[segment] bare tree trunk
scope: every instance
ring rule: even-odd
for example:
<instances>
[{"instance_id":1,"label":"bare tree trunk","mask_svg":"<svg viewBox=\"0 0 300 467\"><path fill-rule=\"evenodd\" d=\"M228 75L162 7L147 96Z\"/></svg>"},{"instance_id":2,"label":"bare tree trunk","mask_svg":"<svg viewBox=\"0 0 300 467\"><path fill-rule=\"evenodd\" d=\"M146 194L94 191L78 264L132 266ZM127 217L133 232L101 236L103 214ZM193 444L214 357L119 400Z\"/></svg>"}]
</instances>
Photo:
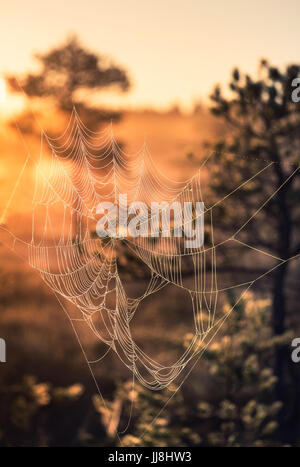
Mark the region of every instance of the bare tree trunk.
<instances>
[{"instance_id":1,"label":"bare tree trunk","mask_svg":"<svg viewBox=\"0 0 300 467\"><path fill-rule=\"evenodd\" d=\"M284 345L276 345L275 349L274 372L277 379L275 387L275 398L282 403L282 407L278 415L278 437L281 442L286 442L287 428L287 418L288 420L285 392L285 378L286 380L285 370L288 366L288 348ZM285 285L288 269L288 262L281 264L275 272L273 286L272 323L273 329L273 333L275 337L283 335L285 331L286 305ZM278 204L279 208L278 223L278 256L283 259L288 259L290 254L291 224L290 214L286 196L286 186L278 194ZM281 182L281 172L278 180Z\"/></svg>"},{"instance_id":2,"label":"bare tree trunk","mask_svg":"<svg viewBox=\"0 0 300 467\"><path fill-rule=\"evenodd\" d=\"M284 288L287 270L286 263L278 268L275 274L273 286L272 322L273 332L274 336L281 336L285 331L285 323L286 305L285 301ZM275 399L283 404L278 416L278 436L281 441L283 441L285 437L285 413L286 413L284 404L285 402L285 396L284 371L287 354L286 346L276 345L274 359L274 373L277 379L275 386Z\"/></svg>"}]
</instances>

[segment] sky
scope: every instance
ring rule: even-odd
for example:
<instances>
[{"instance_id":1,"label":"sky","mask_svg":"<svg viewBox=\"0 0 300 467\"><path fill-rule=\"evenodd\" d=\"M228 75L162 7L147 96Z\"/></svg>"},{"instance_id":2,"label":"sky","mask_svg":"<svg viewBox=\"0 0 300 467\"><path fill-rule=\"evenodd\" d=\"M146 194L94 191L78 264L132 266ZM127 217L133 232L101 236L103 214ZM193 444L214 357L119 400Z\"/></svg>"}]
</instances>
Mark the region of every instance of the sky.
<instances>
[{"instance_id":1,"label":"sky","mask_svg":"<svg viewBox=\"0 0 300 467\"><path fill-rule=\"evenodd\" d=\"M206 100L216 83L226 84L233 67L237 65L246 72L256 73L259 59L265 57L276 65L282 66L291 62L299 62L300 29L299 25L300 9L300 0L150 0L53 0L49 1L31 0L0 0L0 75L9 72L21 72L37 69L32 54L46 51L51 47L63 42L67 36L76 33L87 47L114 60L128 70L132 83L132 91L122 95L103 91L101 98L104 104L120 107L153 107L163 109L176 103L189 110L196 100Z\"/></svg>"}]
</instances>

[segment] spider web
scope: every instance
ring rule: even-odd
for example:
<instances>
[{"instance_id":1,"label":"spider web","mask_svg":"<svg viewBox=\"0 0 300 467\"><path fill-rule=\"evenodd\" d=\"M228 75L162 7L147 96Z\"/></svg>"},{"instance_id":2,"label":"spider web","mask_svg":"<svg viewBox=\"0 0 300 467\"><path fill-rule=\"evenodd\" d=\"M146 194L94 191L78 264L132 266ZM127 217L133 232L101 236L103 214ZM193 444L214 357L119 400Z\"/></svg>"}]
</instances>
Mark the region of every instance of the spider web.
<instances>
[{"instance_id":1,"label":"spider web","mask_svg":"<svg viewBox=\"0 0 300 467\"><path fill-rule=\"evenodd\" d=\"M104 239L98 237L95 232L97 220L96 206L103 201L111 201L119 208L119 195L126 193L129 203L140 201L149 206L154 201L171 203L175 201L182 206L186 203L204 202L205 187L209 182L204 175L205 165L211 156L204 160L200 168L194 176L184 181L177 181L169 178L157 167L146 144L133 155L126 154L116 141L111 124L103 131L93 132L84 125L74 108L65 132L55 139L42 131L40 154L38 160L29 153L3 213L0 227L6 236L11 248L28 262L55 294L71 322L100 394L100 390L94 375L93 366L101 361L112 350L132 374L134 379L150 390L160 390L169 387L175 380L180 388L213 338L247 291L259 280L290 259L279 258L236 238L298 170L299 165L292 174L257 207L253 214L236 227L233 235L216 241L213 226L213 215L216 208L230 197L238 195L239 190L269 170L273 163L267 164L221 199L204 208L206 240L203 246L196 248L187 248L183 238L175 236L175 227L183 220L174 214L172 230L173 236L166 236L159 219L159 237L153 238L148 236L126 237L119 228L117 236ZM146 298L164 289L171 283L189 294L193 315L193 335L187 348L172 364L161 364L145 352L142 346L137 344L132 334L132 322L142 303ZM258 252L271 261L264 272L247 281L222 285L218 285L217 262L217 253L228 245L236 245L251 253ZM29 160L36 166L32 200L32 219L29 237L25 239L14 233L4 222ZM148 272L148 277L143 280L147 284L141 296L133 297L127 292L120 270L119 257L130 251ZM107 346L105 353L92 360L88 358L76 329L78 323L84 324L98 340ZM223 314L218 309L220 293L230 289L240 289L241 293L229 311ZM144 223L149 224L151 215L147 214L139 227ZM72 309L64 305L63 300L72 305Z\"/></svg>"}]
</instances>

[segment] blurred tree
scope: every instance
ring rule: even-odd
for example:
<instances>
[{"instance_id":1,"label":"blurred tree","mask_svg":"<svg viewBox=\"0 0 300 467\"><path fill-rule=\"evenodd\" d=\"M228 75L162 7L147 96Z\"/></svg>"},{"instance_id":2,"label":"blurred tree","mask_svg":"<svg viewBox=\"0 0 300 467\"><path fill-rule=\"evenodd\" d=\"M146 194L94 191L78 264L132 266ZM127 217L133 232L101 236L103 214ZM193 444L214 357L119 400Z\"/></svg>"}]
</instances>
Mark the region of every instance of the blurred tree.
<instances>
[{"instance_id":1,"label":"blurred tree","mask_svg":"<svg viewBox=\"0 0 300 467\"><path fill-rule=\"evenodd\" d=\"M175 446L196 446L200 444L201 439L192 427L194 420L190 415L189 405L183 399L182 391L178 391L174 394L176 387L172 383L168 389L160 391L150 391L136 382L133 387L132 380L126 382L120 383L115 392L113 400L105 400L105 406L99 395L94 397L94 405L96 410L100 415L101 424L105 426L109 443L124 446L162 447ZM119 425L119 430L127 426L128 430L121 431L121 437L117 439L112 428L116 428ZM166 409L159 413L166 403L167 403Z\"/></svg>"},{"instance_id":2,"label":"blurred tree","mask_svg":"<svg viewBox=\"0 0 300 467\"><path fill-rule=\"evenodd\" d=\"M231 314L230 320L225 322L219 338L212 343L203 355L201 372L206 377L201 379L201 393L199 397L199 379L201 373L196 375L196 385L190 379L179 389L173 384L161 391L150 391L137 382L127 381L119 382L112 397L104 401L97 393L92 400L81 384L59 387L54 384L38 382L35 377L27 376L21 381L13 382L1 378L0 393L0 446L118 446L121 440L122 446L188 446L268 446L278 444L274 438L278 422L276 418L282 404L274 396L275 374L270 364L274 347L283 346L292 338L288 333L274 338L270 324L270 300L255 300L253 295L248 293ZM228 294L228 299L222 311L225 316L237 300L232 294ZM189 346L193 336L187 333L179 348ZM115 436L116 428L121 439ZM292 410L292 400L287 407ZM299 441L295 439L292 445L296 445Z\"/></svg>"},{"instance_id":3,"label":"blurred tree","mask_svg":"<svg viewBox=\"0 0 300 467\"><path fill-rule=\"evenodd\" d=\"M121 67L106 63L102 57L84 48L75 36L73 36L60 46L55 48L44 54L37 54L36 57L41 66L40 72L35 74L29 73L22 77L8 76L7 81L13 91L18 92L24 91L30 98L38 97L40 98L49 97L53 99L59 109L65 112L70 112L75 104L78 112L87 125L91 125L93 122L98 124L104 119L111 118L111 114L106 115L97 108L88 106L85 99L81 100L78 94L79 91L98 91L107 88L112 85L123 91L129 90L129 80L126 72Z\"/></svg>"},{"instance_id":4,"label":"blurred tree","mask_svg":"<svg viewBox=\"0 0 300 467\"><path fill-rule=\"evenodd\" d=\"M198 415L206 426L205 444L217 446L269 446L277 443L274 436L278 426L277 416L282 405L281 401L276 400L274 389L276 382L276 377L271 366L273 352L275 348L282 348L290 340L290 335L286 333L280 336L274 337L270 325L270 303L267 299L262 300L254 299L253 295L248 293L234 310L222 332L222 337L213 343L203 355L208 363L208 370L211 379L208 385L207 397L198 404ZM236 298L233 293L228 293L228 301L224 308L224 313L228 312L236 302Z\"/></svg>"},{"instance_id":5,"label":"blurred tree","mask_svg":"<svg viewBox=\"0 0 300 467\"><path fill-rule=\"evenodd\" d=\"M125 91L129 89L129 80L127 74L122 68L106 63L104 59L84 48L74 35L63 44L43 54L37 54L36 57L41 66L39 73L33 74L29 73L22 77L8 76L7 80L12 90L16 92L24 92L30 98L50 98L55 102L57 109L68 115L72 112L74 104L81 119L90 130L98 130L101 123L114 118L115 121L120 118L120 113L112 112L106 112L96 107L90 107L88 103L88 93L92 91L98 91L115 85L120 90ZM21 130L26 133L35 133L35 121L32 125L32 114L25 111L19 118L18 123ZM74 232L78 232L79 224L75 215L74 220ZM78 200L75 193L74 206ZM36 131L40 137L40 127ZM80 91L84 93L80 98Z\"/></svg>"},{"instance_id":6,"label":"blurred tree","mask_svg":"<svg viewBox=\"0 0 300 467\"><path fill-rule=\"evenodd\" d=\"M277 346L283 347L291 337L286 333L279 337L273 337L270 325L270 300L254 300L253 295L248 293L232 313L222 330L222 335L207 348L202 358L202 369L206 376L202 380L200 401L198 392L199 373L196 386L190 381L185 383L179 391L173 383L163 391L149 391L138 383L133 384L131 380L119 385L112 400L105 400L105 406L99 395L94 397L95 410L100 414L101 423L105 426L109 444L118 444L118 440L114 437L112 429L119 425L119 430L126 426L129 421L127 433L120 438L123 446L266 446L275 445L274 435L278 424L276 417L283 403L275 399L273 390L277 380L270 365L273 350ZM222 312L226 315L236 301L233 294L228 294L228 300ZM183 344L185 348L190 345L193 335L187 333Z\"/></svg>"},{"instance_id":7,"label":"blurred tree","mask_svg":"<svg viewBox=\"0 0 300 467\"><path fill-rule=\"evenodd\" d=\"M233 71L229 94L224 95L218 85L211 97L213 104L211 112L227 123L230 130L226 136L215 145L218 156L218 164L212 168L211 180L214 193L219 197L223 197L261 169L265 165L273 163L267 173L253 180L251 184L243 185L238 192L239 210L232 196L227 199L225 205L219 213L217 221L223 232L234 232L234 226L243 224L243 220L249 219L270 196L274 195L261 211L255 215L247 227L247 232L242 232L245 241L275 256L284 260L300 253L300 244L297 235L300 225L300 211L299 207L300 185L299 157L300 143L300 105L291 101L292 80L300 74L300 65L289 65L283 72L262 60L259 79L254 79L248 75L242 75L237 68ZM283 335L286 325L286 307L285 286L290 263L286 262L272 272L272 315L273 331L275 336ZM275 351L276 399L284 401L284 367L287 359L286 348L278 347ZM280 415L281 434L283 437L284 411Z\"/></svg>"},{"instance_id":8,"label":"blurred tree","mask_svg":"<svg viewBox=\"0 0 300 467\"><path fill-rule=\"evenodd\" d=\"M0 446L32 446L36 447L43 446L49 446L72 445L73 438L79 439L83 405L82 396L84 389L79 383L66 387L56 387L48 383L39 383L34 376L24 376L23 380L12 384L9 380L0 386L0 421L1 425L0 434ZM56 423L59 418L60 424Z\"/></svg>"}]
</instances>

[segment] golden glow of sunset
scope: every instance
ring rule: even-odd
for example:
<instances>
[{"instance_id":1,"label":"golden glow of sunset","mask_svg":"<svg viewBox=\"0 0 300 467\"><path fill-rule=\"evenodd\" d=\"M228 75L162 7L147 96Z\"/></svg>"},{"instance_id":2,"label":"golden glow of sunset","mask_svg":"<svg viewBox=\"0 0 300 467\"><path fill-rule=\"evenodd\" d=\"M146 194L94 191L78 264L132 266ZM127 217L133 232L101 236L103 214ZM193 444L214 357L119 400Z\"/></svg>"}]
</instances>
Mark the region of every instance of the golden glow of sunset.
<instances>
[{"instance_id":1,"label":"golden glow of sunset","mask_svg":"<svg viewBox=\"0 0 300 467\"><path fill-rule=\"evenodd\" d=\"M57 0L45 3L35 0L20 1L16 0L3 1L1 7L0 50L0 73L21 73L35 70L36 63L33 57L36 52L44 52L64 41L71 32L77 34L85 46L105 57L110 57L129 71L133 88L127 93L104 92L99 96L102 105L120 107L148 107L165 108L176 103L186 107L191 107L196 99L207 99L216 83L227 83L232 67L237 66L249 73L256 73L259 59L265 57L278 66L297 61L300 56L296 46L300 39L298 23L300 4L298 0L273 0L242 2L238 0L214 0L209 2L190 0L166 0L162 3L136 0L119 0L103 1L95 0L62 2Z\"/></svg>"},{"instance_id":2,"label":"golden glow of sunset","mask_svg":"<svg viewBox=\"0 0 300 467\"><path fill-rule=\"evenodd\" d=\"M4 78L0 77L0 115L5 118L13 116L17 114L23 110L24 106L24 97L23 95L11 93L8 89Z\"/></svg>"},{"instance_id":3,"label":"golden glow of sunset","mask_svg":"<svg viewBox=\"0 0 300 467\"><path fill-rule=\"evenodd\" d=\"M5 102L6 98L6 84L4 79L2 78L0 78L0 104L3 104Z\"/></svg>"}]
</instances>

